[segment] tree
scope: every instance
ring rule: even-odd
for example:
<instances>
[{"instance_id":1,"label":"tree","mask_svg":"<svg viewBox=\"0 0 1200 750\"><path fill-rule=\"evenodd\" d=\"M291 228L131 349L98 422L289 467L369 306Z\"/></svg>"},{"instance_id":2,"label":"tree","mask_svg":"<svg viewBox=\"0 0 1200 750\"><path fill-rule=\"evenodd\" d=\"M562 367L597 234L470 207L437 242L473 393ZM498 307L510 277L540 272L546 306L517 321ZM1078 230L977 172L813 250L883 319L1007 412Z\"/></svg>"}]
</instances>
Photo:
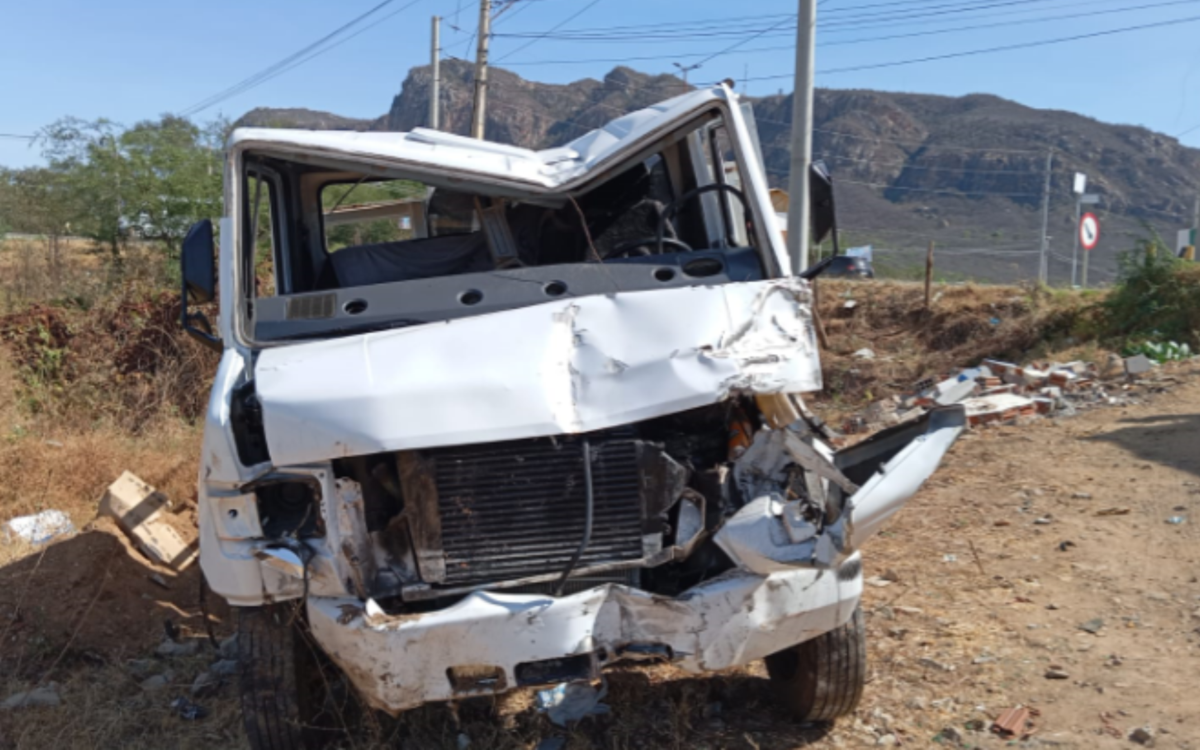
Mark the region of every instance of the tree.
<instances>
[{"instance_id":1,"label":"tree","mask_svg":"<svg viewBox=\"0 0 1200 750\"><path fill-rule=\"evenodd\" d=\"M166 115L157 122L148 121L139 123L121 135L120 144L125 158L129 184L124 204L126 217L143 237L162 241L172 253L177 253L181 242L191 225L201 218L219 216L222 212L222 162L218 127L203 129L183 118Z\"/></svg>"},{"instance_id":2,"label":"tree","mask_svg":"<svg viewBox=\"0 0 1200 750\"><path fill-rule=\"evenodd\" d=\"M131 235L160 240L172 254L177 252L183 237L193 222L222 214L222 144L228 125L220 120L203 127L176 116L164 115L157 121L144 121L127 130L105 119L89 122L67 117L44 129L40 136L43 154L62 192L61 205L70 209L73 231L110 247L115 258L120 256L121 243Z\"/></svg>"},{"instance_id":3,"label":"tree","mask_svg":"<svg viewBox=\"0 0 1200 750\"><path fill-rule=\"evenodd\" d=\"M124 208L122 194L123 182L126 192L129 184L125 158L121 152L119 126L105 119L88 122L75 118L64 118L45 128L39 135L44 157L70 197L66 201L72 210L72 224L75 232L109 246L114 257L119 257L123 228Z\"/></svg>"}]
</instances>

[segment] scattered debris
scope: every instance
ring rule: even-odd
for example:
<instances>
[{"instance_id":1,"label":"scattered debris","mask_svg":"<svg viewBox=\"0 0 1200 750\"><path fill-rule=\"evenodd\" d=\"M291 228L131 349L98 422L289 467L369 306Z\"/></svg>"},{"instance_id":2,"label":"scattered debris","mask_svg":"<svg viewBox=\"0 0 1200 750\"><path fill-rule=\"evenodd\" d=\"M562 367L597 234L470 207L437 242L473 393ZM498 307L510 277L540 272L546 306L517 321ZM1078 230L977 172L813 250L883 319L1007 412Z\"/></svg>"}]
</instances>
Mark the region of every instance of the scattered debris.
<instances>
[{"instance_id":1,"label":"scattered debris","mask_svg":"<svg viewBox=\"0 0 1200 750\"><path fill-rule=\"evenodd\" d=\"M1182 516L1172 516L1166 520L1166 523L1173 525L1181 525L1186 522L1186 518Z\"/></svg>"},{"instance_id":2,"label":"scattered debris","mask_svg":"<svg viewBox=\"0 0 1200 750\"><path fill-rule=\"evenodd\" d=\"M190 689L191 695L198 698L206 697L216 692L220 685L220 677L210 671L206 671L200 673L195 679Z\"/></svg>"},{"instance_id":3,"label":"scattered debris","mask_svg":"<svg viewBox=\"0 0 1200 750\"><path fill-rule=\"evenodd\" d=\"M143 680L140 684L140 688L145 692L156 692L164 689L170 686L173 676L169 671L164 673L152 676Z\"/></svg>"},{"instance_id":4,"label":"scattered debris","mask_svg":"<svg viewBox=\"0 0 1200 750\"><path fill-rule=\"evenodd\" d=\"M1128 737L1130 741L1149 747L1154 747L1154 736L1148 728L1140 727L1131 731Z\"/></svg>"},{"instance_id":5,"label":"scattered debris","mask_svg":"<svg viewBox=\"0 0 1200 750\"><path fill-rule=\"evenodd\" d=\"M1131 509L1127 507L1109 507L1096 512L1095 516L1119 516L1128 515L1131 511Z\"/></svg>"},{"instance_id":6,"label":"scattered debris","mask_svg":"<svg viewBox=\"0 0 1200 750\"><path fill-rule=\"evenodd\" d=\"M1069 673L1060 665L1050 665L1044 675L1046 679L1064 680L1070 677Z\"/></svg>"},{"instance_id":7,"label":"scattered debris","mask_svg":"<svg viewBox=\"0 0 1200 750\"><path fill-rule=\"evenodd\" d=\"M1091 500L1093 496L1089 493L1085 492L1074 492L1071 497L1075 499Z\"/></svg>"},{"instance_id":8,"label":"scattered debris","mask_svg":"<svg viewBox=\"0 0 1200 750\"><path fill-rule=\"evenodd\" d=\"M1130 379L1145 375L1155 366L1145 357L1140 355L1126 360L1117 357L1101 368L1087 362L1049 363L1024 366L996 360L985 360L981 366L961 369L940 380L928 378L916 383L909 395L886 399L872 404L861 413L846 419L843 431L848 435L869 432L913 418L931 407L958 404L966 406L971 427L1018 423L1037 416L1074 416L1079 410L1099 405L1122 406L1137 404L1138 384L1172 381L1168 378L1149 375L1131 384ZM859 358L874 357L874 351L863 349L854 354ZM1071 496L1077 499L1091 499L1090 493L1080 492Z\"/></svg>"},{"instance_id":9,"label":"scattered debris","mask_svg":"<svg viewBox=\"0 0 1200 750\"><path fill-rule=\"evenodd\" d=\"M1134 356L1126 358L1124 361L1125 371L1127 375L1134 376L1144 374L1152 370L1154 365L1148 357L1142 354L1139 354Z\"/></svg>"},{"instance_id":10,"label":"scattered debris","mask_svg":"<svg viewBox=\"0 0 1200 750\"><path fill-rule=\"evenodd\" d=\"M961 731L952 726L947 726L942 729L934 739L936 741L952 743L954 745L960 745L964 742L964 737Z\"/></svg>"},{"instance_id":11,"label":"scattered debris","mask_svg":"<svg viewBox=\"0 0 1200 750\"><path fill-rule=\"evenodd\" d=\"M122 529L152 561L177 570L183 570L197 558L197 539L185 540L177 530L163 517L162 510L168 503L167 498L127 470L109 487L101 504L101 512L114 517Z\"/></svg>"},{"instance_id":12,"label":"scattered debris","mask_svg":"<svg viewBox=\"0 0 1200 750\"><path fill-rule=\"evenodd\" d=\"M9 711L23 708L56 707L62 703L55 683L50 683L49 685L22 692L16 693L0 703L0 711Z\"/></svg>"},{"instance_id":13,"label":"scattered debris","mask_svg":"<svg viewBox=\"0 0 1200 750\"><path fill-rule=\"evenodd\" d=\"M599 690L586 680L559 684L553 688L537 691L537 705L539 710L545 712L552 723L565 728L568 723L578 721L587 716L605 714L610 710L608 706L600 702L607 694L607 683L602 683Z\"/></svg>"},{"instance_id":14,"label":"scattered debris","mask_svg":"<svg viewBox=\"0 0 1200 750\"><path fill-rule=\"evenodd\" d=\"M147 576L149 580L162 588L169 590L171 586L161 574L157 573L153 573Z\"/></svg>"},{"instance_id":15,"label":"scattered debris","mask_svg":"<svg viewBox=\"0 0 1200 750\"><path fill-rule=\"evenodd\" d=\"M991 727L992 732L1006 738L1017 738L1022 739L1030 735L1033 725L1032 718L1034 714L1031 709L1021 706L1005 710L996 718Z\"/></svg>"},{"instance_id":16,"label":"scattered debris","mask_svg":"<svg viewBox=\"0 0 1200 750\"><path fill-rule=\"evenodd\" d=\"M1100 618L1095 618L1079 625L1078 628L1091 634L1097 634L1104 626L1104 621Z\"/></svg>"},{"instance_id":17,"label":"scattered debris","mask_svg":"<svg viewBox=\"0 0 1200 750\"><path fill-rule=\"evenodd\" d=\"M170 705L174 712L181 718L188 721L195 721L204 719L208 714L208 710L201 706L183 697L179 697L172 701Z\"/></svg>"},{"instance_id":18,"label":"scattered debris","mask_svg":"<svg viewBox=\"0 0 1200 750\"><path fill-rule=\"evenodd\" d=\"M864 348L854 352L853 356L859 359L872 360L876 358L875 352L869 348Z\"/></svg>"},{"instance_id":19,"label":"scattered debris","mask_svg":"<svg viewBox=\"0 0 1200 750\"><path fill-rule=\"evenodd\" d=\"M73 534L75 529L67 513L56 510L46 510L35 514L14 518L3 524L4 538L5 542L11 542L14 537L35 545L45 544L57 538Z\"/></svg>"},{"instance_id":20,"label":"scattered debris","mask_svg":"<svg viewBox=\"0 0 1200 750\"><path fill-rule=\"evenodd\" d=\"M230 677L240 673L241 663L235 659L221 659L210 666L210 672L220 677Z\"/></svg>"},{"instance_id":21,"label":"scattered debris","mask_svg":"<svg viewBox=\"0 0 1200 750\"><path fill-rule=\"evenodd\" d=\"M920 666L945 672L952 672L956 670L956 666L943 663L927 657L923 657L917 660L917 662Z\"/></svg>"},{"instance_id":22,"label":"scattered debris","mask_svg":"<svg viewBox=\"0 0 1200 750\"><path fill-rule=\"evenodd\" d=\"M943 554L943 562L950 563L957 562L957 556L954 554L948 554Z\"/></svg>"}]
</instances>

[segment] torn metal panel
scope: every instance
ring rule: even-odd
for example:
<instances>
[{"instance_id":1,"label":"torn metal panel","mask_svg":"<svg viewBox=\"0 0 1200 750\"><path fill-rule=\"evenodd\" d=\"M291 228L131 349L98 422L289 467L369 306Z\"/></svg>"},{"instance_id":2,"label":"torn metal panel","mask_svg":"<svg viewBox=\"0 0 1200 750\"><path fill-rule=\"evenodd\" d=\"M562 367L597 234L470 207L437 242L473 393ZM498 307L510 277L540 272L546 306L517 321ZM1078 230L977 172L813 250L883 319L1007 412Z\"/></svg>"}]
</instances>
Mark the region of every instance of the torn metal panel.
<instances>
[{"instance_id":1,"label":"torn metal panel","mask_svg":"<svg viewBox=\"0 0 1200 750\"><path fill-rule=\"evenodd\" d=\"M587 297L418 327L269 349L260 354L255 373L270 456L279 465L397 450L590 432L716 403L735 393L809 392L821 389L821 376L811 316L809 287L800 279L777 280Z\"/></svg>"},{"instance_id":2,"label":"torn metal panel","mask_svg":"<svg viewBox=\"0 0 1200 750\"><path fill-rule=\"evenodd\" d=\"M426 614L388 615L372 601L363 613L344 617L345 606L358 606L354 600L310 598L309 613L313 634L373 707L394 713L432 701L452 700L462 696L450 674L487 672L494 680L502 674L508 687L523 684L517 677L531 672L524 666L571 656L593 655L602 663L611 663L625 653L649 650L670 656L685 671L700 672L739 666L837 627L851 616L861 592L861 577L814 570L793 570L766 578L738 571L700 585L673 599L611 584L561 598L536 595L473 594L449 608Z\"/></svg>"},{"instance_id":3,"label":"torn metal panel","mask_svg":"<svg viewBox=\"0 0 1200 750\"><path fill-rule=\"evenodd\" d=\"M960 405L932 410L923 420L898 428L895 434L888 433L880 443L880 455L873 459L865 452L873 446L867 441L867 449L838 456L838 463L847 474L854 475L853 469L862 470L886 461L848 501L850 519L848 541L849 549L858 549L911 497L937 469L946 453L967 426L966 412ZM904 439L918 430L922 432L905 443ZM896 451L890 443L901 443Z\"/></svg>"},{"instance_id":4,"label":"torn metal panel","mask_svg":"<svg viewBox=\"0 0 1200 750\"><path fill-rule=\"evenodd\" d=\"M765 575L804 566L829 567L840 564L847 555L860 548L930 477L967 424L965 410L959 406L933 410L921 420L891 429L833 457L845 481L863 483L836 513L826 514L827 523L809 520L806 499L790 500L785 497L783 462L785 439L767 437L756 442L737 465L741 489L759 493L726 522L714 539L741 568Z\"/></svg>"}]
</instances>

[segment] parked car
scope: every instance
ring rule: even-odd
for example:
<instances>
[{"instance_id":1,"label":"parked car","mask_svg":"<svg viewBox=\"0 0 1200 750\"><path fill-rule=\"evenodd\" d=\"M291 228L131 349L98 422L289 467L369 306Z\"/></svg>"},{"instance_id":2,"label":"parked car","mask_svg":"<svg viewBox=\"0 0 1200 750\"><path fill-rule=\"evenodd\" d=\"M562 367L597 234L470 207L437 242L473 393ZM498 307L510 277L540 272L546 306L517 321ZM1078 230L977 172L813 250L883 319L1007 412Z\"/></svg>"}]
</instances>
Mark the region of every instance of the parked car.
<instances>
[{"instance_id":1,"label":"parked car","mask_svg":"<svg viewBox=\"0 0 1200 750\"><path fill-rule=\"evenodd\" d=\"M871 261L863 257L837 256L831 262L828 268L821 275L828 278L867 279L874 279L874 271Z\"/></svg>"},{"instance_id":2,"label":"parked car","mask_svg":"<svg viewBox=\"0 0 1200 750\"><path fill-rule=\"evenodd\" d=\"M865 684L861 548L929 475L965 425L961 407L939 410L837 453L800 396L822 389L808 282L793 275L738 97L724 86L690 93L627 116L560 148L538 152L421 129L406 133L352 133L238 128L229 143L219 265L214 264L212 223L198 223L183 245L184 323L190 334L222 353L207 413L199 482L200 556L207 583L238 611L242 698L249 741L256 750L299 747L319 725L330 689L348 685L369 707L395 714L424 704L596 677L619 661L662 661L702 674L764 659L780 699L800 720L831 720L854 710ZM217 301L216 326L196 307Z\"/></svg>"}]
</instances>

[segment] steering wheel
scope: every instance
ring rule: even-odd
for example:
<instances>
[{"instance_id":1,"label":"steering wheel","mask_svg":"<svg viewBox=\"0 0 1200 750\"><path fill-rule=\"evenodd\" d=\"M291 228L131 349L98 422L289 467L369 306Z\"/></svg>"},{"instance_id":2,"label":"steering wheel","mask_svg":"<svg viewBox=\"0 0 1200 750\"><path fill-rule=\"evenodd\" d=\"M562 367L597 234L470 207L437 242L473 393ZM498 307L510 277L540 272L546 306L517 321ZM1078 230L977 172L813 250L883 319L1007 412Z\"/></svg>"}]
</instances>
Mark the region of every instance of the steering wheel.
<instances>
[{"instance_id":1,"label":"steering wheel","mask_svg":"<svg viewBox=\"0 0 1200 750\"><path fill-rule=\"evenodd\" d=\"M687 201L710 192L728 192L737 198L741 204L750 229L753 234L753 218L744 193L738 188L732 185L720 183L715 183L699 187L685 193L674 201L660 214L657 234L655 241L658 254L663 253L663 247L667 242L669 238L665 237L665 230L668 222Z\"/></svg>"},{"instance_id":2,"label":"steering wheel","mask_svg":"<svg viewBox=\"0 0 1200 750\"><path fill-rule=\"evenodd\" d=\"M670 246L681 252L692 252L693 248L685 242L677 238L656 236L639 238L624 242L612 248L603 255L604 260L623 257L642 256L649 256L653 254L651 248L658 245L660 255L664 246Z\"/></svg>"}]
</instances>

